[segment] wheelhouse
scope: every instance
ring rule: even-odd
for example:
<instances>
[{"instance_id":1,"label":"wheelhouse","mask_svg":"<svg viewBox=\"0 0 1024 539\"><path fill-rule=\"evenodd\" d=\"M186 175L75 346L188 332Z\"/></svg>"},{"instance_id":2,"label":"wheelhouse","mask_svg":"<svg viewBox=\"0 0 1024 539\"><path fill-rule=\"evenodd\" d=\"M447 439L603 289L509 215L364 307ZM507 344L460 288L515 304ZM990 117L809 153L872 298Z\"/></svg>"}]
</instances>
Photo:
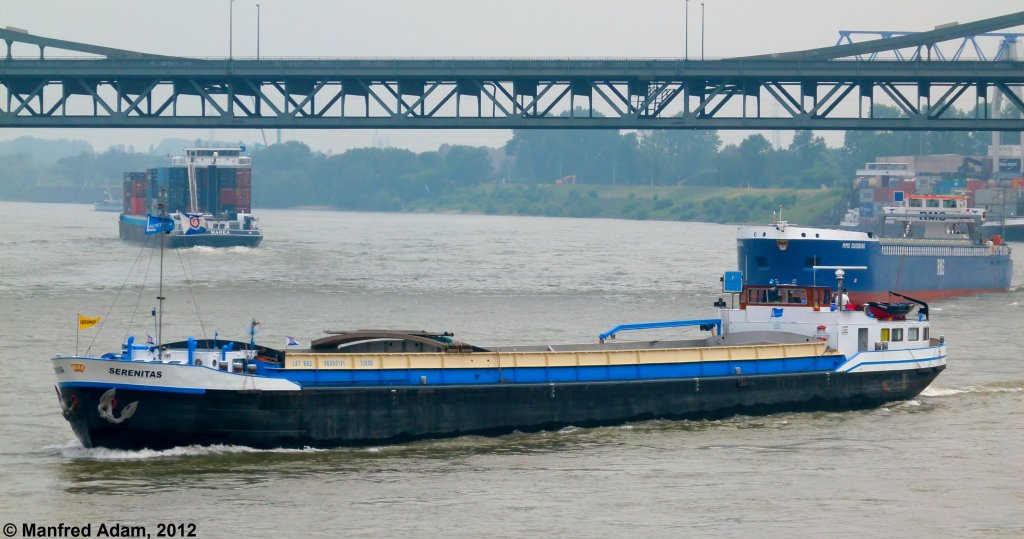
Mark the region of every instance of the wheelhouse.
<instances>
[{"instance_id":1,"label":"wheelhouse","mask_svg":"<svg viewBox=\"0 0 1024 539\"><path fill-rule=\"evenodd\" d=\"M831 299L831 291L830 287L785 285L751 286L749 285L744 287L740 297L741 309L750 306L808 307L818 311L823 306L829 306Z\"/></svg>"}]
</instances>

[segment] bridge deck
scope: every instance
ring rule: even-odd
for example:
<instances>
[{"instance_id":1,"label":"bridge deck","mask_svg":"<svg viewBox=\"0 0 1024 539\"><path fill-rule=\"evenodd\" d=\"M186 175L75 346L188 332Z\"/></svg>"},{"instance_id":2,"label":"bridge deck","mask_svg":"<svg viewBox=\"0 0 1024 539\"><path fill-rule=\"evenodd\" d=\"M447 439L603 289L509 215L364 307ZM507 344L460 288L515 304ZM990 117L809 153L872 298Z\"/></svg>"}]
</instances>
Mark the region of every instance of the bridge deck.
<instances>
[{"instance_id":1,"label":"bridge deck","mask_svg":"<svg viewBox=\"0 0 1024 539\"><path fill-rule=\"evenodd\" d=\"M1024 11L986 20L868 42L767 56L703 61L675 59L197 59L166 57L33 36L12 30L0 30L0 38L8 44L8 57L0 62L0 127L354 128L396 128L823 129L1024 131L1024 119L998 117L1001 102L1024 115L1024 62L1003 56L999 61L942 61L922 53L938 42L1024 23ZM856 56L907 45L918 49L913 61L861 60ZM12 42L27 42L40 46L40 59L10 58ZM45 58L45 47L71 49L105 58ZM902 118L881 118L874 115L875 103L897 106Z\"/></svg>"}]
</instances>

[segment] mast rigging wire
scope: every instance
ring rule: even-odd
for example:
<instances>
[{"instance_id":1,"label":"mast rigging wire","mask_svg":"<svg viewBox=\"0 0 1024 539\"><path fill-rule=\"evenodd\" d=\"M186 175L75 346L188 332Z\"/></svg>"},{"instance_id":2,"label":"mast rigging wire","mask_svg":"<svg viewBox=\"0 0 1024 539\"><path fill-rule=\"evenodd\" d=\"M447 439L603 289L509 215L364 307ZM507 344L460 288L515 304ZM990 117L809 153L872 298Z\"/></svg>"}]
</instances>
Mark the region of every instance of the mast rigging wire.
<instances>
[{"instance_id":1,"label":"mast rigging wire","mask_svg":"<svg viewBox=\"0 0 1024 539\"><path fill-rule=\"evenodd\" d=\"M180 248L177 252L178 257L186 283L188 289L193 302L204 340L207 340L207 336L204 323L202 317L199 306L192 287L191 281L194 276L194 270L192 269L191 260L187 251L184 258L188 260L188 270L186 270Z\"/></svg>"},{"instance_id":2,"label":"mast rigging wire","mask_svg":"<svg viewBox=\"0 0 1024 539\"><path fill-rule=\"evenodd\" d=\"M128 335L130 334L134 319L138 311L139 304L141 303L141 298L145 291L145 285L148 280L148 275L151 268L155 250L150 245L150 256L140 289L135 306L132 311L132 315L130 320L124 337L122 342L127 342ZM151 241L154 244L158 238L155 235Z\"/></svg>"},{"instance_id":3,"label":"mast rigging wire","mask_svg":"<svg viewBox=\"0 0 1024 539\"><path fill-rule=\"evenodd\" d=\"M119 298L140 261L144 252L148 246L143 244L140 248L125 278L103 316L100 324L89 343L85 355L88 356L91 348L100 334L102 333L103 328Z\"/></svg>"}]
</instances>

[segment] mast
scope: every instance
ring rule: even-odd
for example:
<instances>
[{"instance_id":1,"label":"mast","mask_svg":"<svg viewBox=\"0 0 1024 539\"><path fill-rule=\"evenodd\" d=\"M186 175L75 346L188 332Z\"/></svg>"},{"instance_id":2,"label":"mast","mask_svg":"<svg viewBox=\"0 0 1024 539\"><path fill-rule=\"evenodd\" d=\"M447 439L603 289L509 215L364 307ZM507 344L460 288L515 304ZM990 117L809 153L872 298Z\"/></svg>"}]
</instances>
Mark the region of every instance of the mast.
<instances>
[{"instance_id":1,"label":"mast","mask_svg":"<svg viewBox=\"0 0 1024 539\"><path fill-rule=\"evenodd\" d=\"M188 159L187 166L189 189L189 209L190 213L196 213L198 209L197 182L195 166L195 160L194 155L187 155L186 158Z\"/></svg>"},{"instance_id":2,"label":"mast","mask_svg":"<svg viewBox=\"0 0 1024 539\"><path fill-rule=\"evenodd\" d=\"M162 345L162 325L163 303L165 298L163 295L163 277L164 261L165 239L166 232L161 231L159 234L160 240L160 261L159 284L159 289L157 298L158 302L157 335L156 334L157 344L157 349L158 357L160 357ZM163 204L158 204L159 213L161 217L165 217L166 212Z\"/></svg>"},{"instance_id":3,"label":"mast","mask_svg":"<svg viewBox=\"0 0 1024 539\"><path fill-rule=\"evenodd\" d=\"M255 352L256 348L255 339L256 328L260 323L253 318L252 317L250 325L250 353L252 357L255 357Z\"/></svg>"}]
</instances>

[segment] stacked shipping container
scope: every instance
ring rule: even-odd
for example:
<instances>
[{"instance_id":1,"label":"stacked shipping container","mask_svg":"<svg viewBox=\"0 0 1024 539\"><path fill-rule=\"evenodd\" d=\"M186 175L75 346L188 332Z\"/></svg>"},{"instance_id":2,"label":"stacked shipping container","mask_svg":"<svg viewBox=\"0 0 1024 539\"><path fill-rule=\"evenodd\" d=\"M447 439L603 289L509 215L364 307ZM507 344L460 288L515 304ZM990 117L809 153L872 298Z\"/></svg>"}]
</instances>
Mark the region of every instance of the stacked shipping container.
<instances>
[{"instance_id":1,"label":"stacked shipping container","mask_svg":"<svg viewBox=\"0 0 1024 539\"><path fill-rule=\"evenodd\" d=\"M123 197L124 203L123 212L135 215L145 215L147 208L147 201L148 181L145 173L135 172L126 172L123 177Z\"/></svg>"},{"instance_id":2,"label":"stacked shipping container","mask_svg":"<svg viewBox=\"0 0 1024 539\"><path fill-rule=\"evenodd\" d=\"M132 172L124 173L124 212L133 215L145 215L147 211L156 211L150 202L162 204L168 213L190 212L188 169L183 166L149 168L146 173ZM233 216L238 213L251 213L251 168L217 167L196 167L196 178L198 211L220 216Z\"/></svg>"}]
</instances>

